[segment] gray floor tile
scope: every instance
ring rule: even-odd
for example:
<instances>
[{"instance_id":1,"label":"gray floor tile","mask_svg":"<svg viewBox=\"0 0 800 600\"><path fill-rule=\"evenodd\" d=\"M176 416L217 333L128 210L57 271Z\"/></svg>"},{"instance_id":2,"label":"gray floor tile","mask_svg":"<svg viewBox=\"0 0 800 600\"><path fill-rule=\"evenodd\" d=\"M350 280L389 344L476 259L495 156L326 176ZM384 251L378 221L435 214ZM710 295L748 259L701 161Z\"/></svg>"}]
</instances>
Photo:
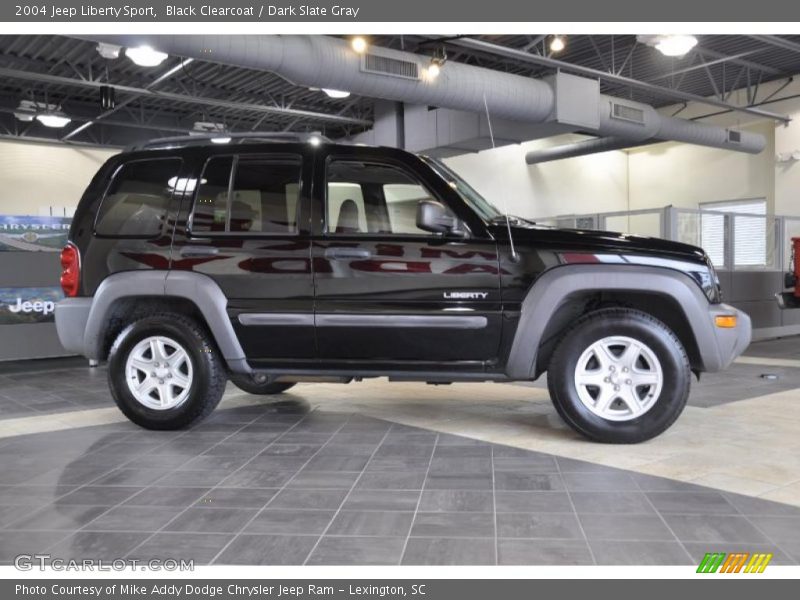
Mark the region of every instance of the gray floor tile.
<instances>
[{"instance_id":1,"label":"gray floor tile","mask_svg":"<svg viewBox=\"0 0 800 600\"><path fill-rule=\"evenodd\" d=\"M207 533L236 533L257 513L256 509L224 508L189 508L164 527L164 531Z\"/></svg>"},{"instance_id":2,"label":"gray floor tile","mask_svg":"<svg viewBox=\"0 0 800 600\"><path fill-rule=\"evenodd\" d=\"M38 510L38 507L32 506L18 506L10 505L8 506L0 506L0 528L4 527L10 523L14 522L36 510Z\"/></svg>"},{"instance_id":3,"label":"gray floor tile","mask_svg":"<svg viewBox=\"0 0 800 600\"><path fill-rule=\"evenodd\" d=\"M86 525L84 529L92 531L121 531L154 532L159 530L184 509L177 507L158 507L118 506L101 515Z\"/></svg>"},{"instance_id":4,"label":"gray floor tile","mask_svg":"<svg viewBox=\"0 0 800 600\"><path fill-rule=\"evenodd\" d=\"M338 509L347 494L347 490L340 489L328 490L292 489L287 488L278 493L269 504L269 508L300 509Z\"/></svg>"},{"instance_id":5,"label":"gray floor tile","mask_svg":"<svg viewBox=\"0 0 800 600\"><path fill-rule=\"evenodd\" d=\"M491 458L492 454L492 447L488 444L481 444L483 445L457 446L440 445L435 448L432 459L437 460L447 458L467 458L472 457ZM429 447L427 453L421 453L421 455L429 455Z\"/></svg>"},{"instance_id":6,"label":"gray floor tile","mask_svg":"<svg viewBox=\"0 0 800 600\"><path fill-rule=\"evenodd\" d=\"M787 542L796 543L800 544L800 517L766 516L749 516L749 521L773 540L780 543Z\"/></svg>"},{"instance_id":7,"label":"gray floor tile","mask_svg":"<svg viewBox=\"0 0 800 600\"><path fill-rule=\"evenodd\" d=\"M314 471L360 471L364 468L368 461L368 457L354 456L327 456L323 454L322 453L309 460L305 468Z\"/></svg>"},{"instance_id":8,"label":"gray floor tile","mask_svg":"<svg viewBox=\"0 0 800 600\"><path fill-rule=\"evenodd\" d=\"M443 474L429 475L426 480L425 485L425 489L455 490L459 489L470 490L491 490L493 483L492 473L485 474Z\"/></svg>"},{"instance_id":9,"label":"gray floor tile","mask_svg":"<svg viewBox=\"0 0 800 600\"><path fill-rule=\"evenodd\" d=\"M654 509L644 493L636 491L627 491L623 492L571 492L570 495L576 511L580 514L618 514L622 515L635 514L656 514Z\"/></svg>"},{"instance_id":10,"label":"gray floor tile","mask_svg":"<svg viewBox=\"0 0 800 600\"><path fill-rule=\"evenodd\" d=\"M492 462L490 457L438 458L434 457L430 464L429 471L431 475L450 474L491 475L492 469ZM457 449L460 447L452 447Z\"/></svg>"},{"instance_id":11,"label":"gray floor tile","mask_svg":"<svg viewBox=\"0 0 800 600\"><path fill-rule=\"evenodd\" d=\"M197 501L194 506L202 508L261 508L267 504L274 496L278 491L277 489L257 488L228 488L220 487L213 489Z\"/></svg>"},{"instance_id":12,"label":"gray floor tile","mask_svg":"<svg viewBox=\"0 0 800 600\"><path fill-rule=\"evenodd\" d=\"M421 457L403 457L398 456L392 457L379 458L375 457L371 459L366 468L366 472L375 471L426 471L429 465L429 459Z\"/></svg>"},{"instance_id":13,"label":"gray floor tile","mask_svg":"<svg viewBox=\"0 0 800 600\"><path fill-rule=\"evenodd\" d=\"M501 457L495 456L493 462L495 471L509 471L523 473L555 473L559 472L558 466L554 457L533 454L531 457Z\"/></svg>"},{"instance_id":14,"label":"gray floor tile","mask_svg":"<svg viewBox=\"0 0 800 600\"><path fill-rule=\"evenodd\" d=\"M123 468L111 472L97 480L93 482L93 485L111 486L135 486L144 487L164 477L169 471L166 469L145 469Z\"/></svg>"},{"instance_id":15,"label":"gray floor tile","mask_svg":"<svg viewBox=\"0 0 800 600\"><path fill-rule=\"evenodd\" d=\"M622 541L590 540L589 543L598 565L695 565L694 560L683 548L678 542L660 541Z\"/></svg>"},{"instance_id":16,"label":"gray floor tile","mask_svg":"<svg viewBox=\"0 0 800 600\"><path fill-rule=\"evenodd\" d=\"M497 543L498 564L503 565L589 565L593 564L592 555L586 542L581 540L499 539Z\"/></svg>"},{"instance_id":17,"label":"gray floor tile","mask_svg":"<svg viewBox=\"0 0 800 600\"><path fill-rule=\"evenodd\" d=\"M12 560L21 554L43 554L50 547L63 538L68 535L66 531L3 531L0 534L0 561L4 562Z\"/></svg>"},{"instance_id":18,"label":"gray floor tile","mask_svg":"<svg viewBox=\"0 0 800 600\"><path fill-rule=\"evenodd\" d=\"M761 498L757 498L729 493L723 493L723 496L741 513L745 515L776 516L792 516L796 517L800 516L800 507L766 500Z\"/></svg>"},{"instance_id":19,"label":"gray floor tile","mask_svg":"<svg viewBox=\"0 0 800 600\"><path fill-rule=\"evenodd\" d=\"M562 476L566 488L570 491L637 491L639 488L629 474L624 472L610 473L563 473Z\"/></svg>"},{"instance_id":20,"label":"gray floor tile","mask_svg":"<svg viewBox=\"0 0 800 600\"><path fill-rule=\"evenodd\" d=\"M197 487L207 487L216 486L232 473L228 470L217 469L199 470L181 470L183 469L170 472L160 479L151 484L154 486L165 486L172 487L176 486Z\"/></svg>"},{"instance_id":21,"label":"gray floor tile","mask_svg":"<svg viewBox=\"0 0 800 600\"><path fill-rule=\"evenodd\" d=\"M680 491L678 492L647 492L646 495L657 511L663 514L723 514L732 515L739 514L736 508L719 492L707 491L700 492L690 491Z\"/></svg>"},{"instance_id":22,"label":"gray floor tile","mask_svg":"<svg viewBox=\"0 0 800 600\"><path fill-rule=\"evenodd\" d=\"M77 489L77 486L61 485L29 485L10 486L0 486L0 505L36 505L41 506L49 504L55 501L59 498Z\"/></svg>"},{"instance_id":23,"label":"gray floor tile","mask_svg":"<svg viewBox=\"0 0 800 600\"><path fill-rule=\"evenodd\" d=\"M340 537L324 536L309 557L306 564L313 565L395 565L399 563L404 547L405 537Z\"/></svg>"},{"instance_id":24,"label":"gray floor tile","mask_svg":"<svg viewBox=\"0 0 800 600\"><path fill-rule=\"evenodd\" d=\"M419 505L419 510L423 512L460 512L464 511L475 512L493 512L493 493L489 491L467 490L424 490Z\"/></svg>"},{"instance_id":25,"label":"gray floor tile","mask_svg":"<svg viewBox=\"0 0 800 600\"><path fill-rule=\"evenodd\" d=\"M142 491L143 487L123 486L97 486L93 485L82 487L73 492L64 496L58 500L58 505L67 505L72 504L104 506L114 506Z\"/></svg>"},{"instance_id":26,"label":"gray floor tile","mask_svg":"<svg viewBox=\"0 0 800 600\"><path fill-rule=\"evenodd\" d=\"M267 488L279 488L286 484L294 475L295 471L290 471L272 472L252 469L245 467L235 472L223 481L221 485L225 487Z\"/></svg>"},{"instance_id":27,"label":"gray floor tile","mask_svg":"<svg viewBox=\"0 0 800 600\"><path fill-rule=\"evenodd\" d=\"M267 508L259 513L253 521L248 525L246 533L313 535L321 535L328 526L336 513L335 510L304 510L300 511L292 509L283 510Z\"/></svg>"},{"instance_id":28,"label":"gray floor tile","mask_svg":"<svg viewBox=\"0 0 800 600\"><path fill-rule=\"evenodd\" d=\"M397 511L413 511L416 509L418 500L420 495L419 491L392 490L388 491L384 490L368 490L354 489L350 494L342 507L343 510L374 510Z\"/></svg>"},{"instance_id":29,"label":"gray floor tile","mask_svg":"<svg viewBox=\"0 0 800 600\"><path fill-rule=\"evenodd\" d=\"M495 486L497 490L520 491L556 491L565 490L564 485L559 475L555 474L543 474L507 471L495 472Z\"/></svg>"},{"instance_id":30,"label":"gray floor tile","mask_svg":"<svg viewBox=\"0 0 800 600\"><path fill-rule=\"evenodd\" d=\"M292 488L340 489L345 489L349 490L353 485L361 472L313 471L304 469L287 483L287 487Z\"/></svg>"},{"instance_id":31,"label":"gray floor tile","mask_svg":"<svg viewBox=\"0 0 800 600\"><path fill-rule=\"evenodd\" d=\"M589 540L600 539L604 540L675 541L675 536L665 524L661 517L655 514L646 515L628 514L584 514L579 517L586 536Z\"/></svg>"},{"instance_id":32,"label":"gray floor tile","mask_svg":"<svg viewBox=\"0 0 800 600\"><path fill-rule=\"evenodd\" d=\"M243 564L248 565L302 565L319 538L312 536L249 535L239 535L214 562L214 564L229 565Z\"/></svg>"},{"instance_id":33,"label":"gray floor tile","mask_svg":"<svg viewBox=\"0 0 800 600\"><path fill-rule=\"evenodd\" d=\"M327 532L327 535L337 535L406 537L409 533L414 515L413 512L379 511L367 511L363 512L342 510L337 515Z\"/></svg>"},{"instance_id":34,"label":"gray floor tile","mask_svg":"<svg viewBox=\"0 0 800 600\"><path fill-rule=\"evenodd\" d=\"M467 542L463 539L455 538L410 538L402 558L402 565L494 565L496 561L494 539L472 539Z\"/></svg>"},{"instance_id":35,"label":"gray floor tile","mask_svg":"<svg viewBox=\"0 0 800 600\"><path fill-rule=\"evenodd\" d=\"M747 518L740 516L718 515L689 515L665 514L664 519L680 541L693 542L691 541L722 543L743 543L752 542L756 543L769 541Z\"/></svg>"},{"instance_id":36,"label":"gray floor tile","mask_svg":"<svg viewBox=\"0 0 800 600\"><path fill-rule=\"evenodd\" d=\"M501 538L538 538L561 539L584 539L578 520L574 514L544 513L497 513L497 535Z\"/></svg>"},{"instance_id":37,"label":"gray floor tile","mask_svg":"<svg viewBox=\"0 0 800 600\"><path fill-rule=\"evenodd\" d=\"M281 442L272 444L265 449L260 456L281 456L302 457L309 458L318 452L322 445L320 444L292 444L282 443L282 439Z\"/></svg>"},{"instance_id":38,"label":"gray floor tile","mask_svg":"<svg viewBox=\"0 0 800 600\"><path fill-rule=\"evenodd\" d=\"M111 559L125 557L130 551L149 537L150 533L79 531L53 547L49 552L53 558L70 559Z\"/></svg>"},{"instance_id":39,"label":"gray floor tile","mask_svg":"<svg viewBox=\"0 0 800 600\"><path fill-rule=\"evenodd\" d=\"M170 559L177 560L194 560L198 566L208 564L227 543L235 537L231 534L195 533L181 533L159 532L134 549L128 554L127 558L143 560L157 559L162 560Z\"/></svg>"},{"instance_id":40,"label":"gray floor tile","mask_svg":"<svg viewBox=\"0 0 800 600\"><path fill-rule=\"evenodd\" d=\"M376 472L364 471L356 485L356 489L399 490L421 490L424 483L426 475L425 471L411 471L401 472L397 471L383 472L374 471Z\"/></svg>"},{"instance_id":41,"label":"gray floor tile","mask_svg":"<svg viewBox=\"0 0 800 600\"><path fill-rule=\"evenodd\" d=\"M412 537L441 538L470 537L468 538L495 537L494 516L490 513L472 513L438 512L432 513L418 512L415 517L410 534Z\"/></svg>"},{"instance_id":42,"label":"gray floor tile","mask_svg":"<svg viewBox=\"0 0 800 600\"><path fill-rule=\"evenodd\" d=\"M49 505L9 524L7 528L11 529L26 530L75 530L79 529L109 509L107 506L59 505Z\"/></svg>"},{"instance_id":43,"label":"gray floor tile","mask_svg":"<svg viewBox=\"0 0 800 600\"><path fill-rule=\"evenodd\" d=\"M639 489L645 492L677 492L684 491L689 492L708 491L708 490L694 484L661 477L638 473L631 473L630 475L636 483Z\"/></svg>"},{"instance_id":44,"label":"gray floor tile","mask_svg":"<svg viewBox=\"0 0 800 600\"><path fill-rule=\"evenodd\" d=\"M495 494L496 512L531 512L540 513L544 512L565 513L572 513L573 510L569 495L565 492L549 491L515 491L497 490Z\"/></svg>"},{"instance_id":45,"label":"gray floor tile","mask_svg":"<svg viewBox=\"0 0 800 600\"><path fill-rule=\"evenodd\" d=\"M208 492L208 488L176 487L150 487L135 495L129 499L123 504L135 506L177 506L186 507L194 503L200 498Z\"/></svg>"}]
</instances>

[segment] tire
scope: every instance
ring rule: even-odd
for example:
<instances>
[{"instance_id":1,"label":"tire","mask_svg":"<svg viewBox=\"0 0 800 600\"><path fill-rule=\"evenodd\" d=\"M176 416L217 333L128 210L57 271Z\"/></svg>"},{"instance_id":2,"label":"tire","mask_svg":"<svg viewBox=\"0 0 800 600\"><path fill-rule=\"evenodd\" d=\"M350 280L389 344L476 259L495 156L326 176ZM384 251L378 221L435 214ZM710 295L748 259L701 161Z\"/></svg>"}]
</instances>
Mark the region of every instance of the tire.
<instances>
[{"instance_id":1,"label":"tire","mask_svg":"<svg viewBox=\"0 0 800 600\"><path fill-rule=\"evenodd\" d=\"M266 381L262 383L258 382L249 375L243 374L231 374L229 378L232 383L241 390L254 395L272 395L279 394L295 386L295 382L270 382Z\"/></svg>"},{"instance_id":2,"label":"tire","mask_svg":"<svg viewBox=\"0 0 800 600\"><path fill-rule=\"evenodd\" d=\"M147 429L160 430L175 430L189 426L205 418L216 408L224 392L226 381L226 370L209 333L194 320L175 313L156 313L142 316L123 329L112 345L108 362L108 381L113 398L120 409L131 421Z\"/></svg>"},{"instance_id":3,"label":"tire","mask_svg":"<svg viewBox=\"0 0 800 600\"><path fill-rule=\"evenodd\" d=\"M562 338L554 352L548 367L548 388L557 412L576 431L597 442L625 444L642 442L659 435L671 426L682 412L688 399L692 373L686 352L676 335L662 322L641 311L623 308L609 308L590 313L579 319Z\"/></svg>"}]
</instances>

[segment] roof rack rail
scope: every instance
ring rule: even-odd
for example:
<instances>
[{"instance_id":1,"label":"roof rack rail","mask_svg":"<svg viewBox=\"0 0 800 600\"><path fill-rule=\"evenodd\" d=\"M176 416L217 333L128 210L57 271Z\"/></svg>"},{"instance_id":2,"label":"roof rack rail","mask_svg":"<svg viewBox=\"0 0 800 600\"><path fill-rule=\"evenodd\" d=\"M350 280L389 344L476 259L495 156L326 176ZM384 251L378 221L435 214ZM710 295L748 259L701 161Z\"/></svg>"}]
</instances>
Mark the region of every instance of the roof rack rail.
<instances>
[{"instance_id":1,"label":"roof rack rail","mask_svg":"<svg viewBox=\"0 0 800 600\"><path fill-rule=\"evenodd\" d=\"M127 147L125 151L134 151L148 149L170 148L193 145L205 145L215 139L228 138L232 141L241 140L252 141L298 143L309 143L313 141L331 143L330 139L317 132L303 133L279 132L200 132L192 135L158 138L133 144Z\"/></svg>"}]
</instances>

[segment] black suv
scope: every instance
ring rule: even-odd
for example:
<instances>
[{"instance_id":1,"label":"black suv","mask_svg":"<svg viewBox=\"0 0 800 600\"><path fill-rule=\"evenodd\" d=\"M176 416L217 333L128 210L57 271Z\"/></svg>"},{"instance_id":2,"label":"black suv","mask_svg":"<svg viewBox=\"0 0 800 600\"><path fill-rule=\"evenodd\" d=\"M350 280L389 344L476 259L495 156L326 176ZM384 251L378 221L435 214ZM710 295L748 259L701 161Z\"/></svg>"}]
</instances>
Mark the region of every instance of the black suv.
<instances>
[{"instance_id":1,"label":"black suv","mask_svg":"<svg viewBox=\"0 0 800 600\"><path fill-rule=\"evenodd\" d=\"M177 138L157 141L112 157L92 180L74 216L69 243L62 253L64 298L55 309L58 334L64 347L95 360L108 360L109 384L116 403L131 420L150 429L180 429L209 414L220 400L228 377L241 389L256 394L277 394L302 380L348 382L371 376L436 383L460 381L532 381L547 371L550 394L559 413L575 430L598 441L631 443L657 436L676 420L687 400L692 372L724 370L750 341L750 318L722 302L716 274L706 254L698 248L664 240L606 232L554 229L502 214L440 161L396 149L337 144L312 135L265 138L256 136L219 140Z\"/></svg>"}]
</instances>

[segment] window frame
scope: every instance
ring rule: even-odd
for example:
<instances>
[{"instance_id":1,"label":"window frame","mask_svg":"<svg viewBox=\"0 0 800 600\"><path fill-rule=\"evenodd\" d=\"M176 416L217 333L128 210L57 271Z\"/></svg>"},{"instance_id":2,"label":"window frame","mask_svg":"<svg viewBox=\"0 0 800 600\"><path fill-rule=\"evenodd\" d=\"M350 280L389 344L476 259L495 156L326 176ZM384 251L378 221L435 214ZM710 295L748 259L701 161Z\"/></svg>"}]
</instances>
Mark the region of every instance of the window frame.
<instances>
[{"instance_id":1,"label":"window frame","mask_svg":"<svg viewBox=\"0 0 800 600\"><path fill-rule=\"evenodd\" d=\"M467 223L460 219L448 202L444 199L407 166L397 161L385 158L371 157L363 157L331 154L326 157L323 175L323 214L322 233L323 237L340 238L350 237L365 238L383 238L390 237L394 238L431 239L463 239L472 235ZM329 197L329 170L333 162L373 164L394 169L406 175L410 179L429 193L430 198L444 205L453 216L461 222L467 235L459 235L420 231L420 233L371 232L339 233L330 230ZM391 226L388 210L388 203L386 203L387 213L387 220Z\"/></svg>"},{"instance_id":2,"label":"window frame","mask_svg":"<svg viewBox=\"0 0 800 600\"><path fill-rule=\"evenodd\" d=\"M151 234L141 234L137 235L127 234L118 234L100 233L97 228L99 220L111 189L122 171L129 165L134 163L160 161L178 161L178 168L176 171L176 177L180 178L183 173L185 162L183 157L176 155L169 156L149 157L136 158L121 162L115 169L103 191L92 225L92 232L95 237L102 239L130 239L151 240L159 238L163 234L164 224L167 222L162 223L161 229L157 233ZM168 196L164 212L164 216L168 218L170 211L173 207L176 197L176 189L173 189Z\"/></svg>"},{"instance_id":3,"label":"window frame","mask_svg":"<svg viewBox=\"0 0 800 600\"><path fill-rule=\"evenodd\" d=\"M303 200L304 170L306 158L303 154L290 152L278 153L266 153L231 152L210 155L205 159L197 181L201 181L208 165L212 160L222 158L232 158L232 162L228 180L228 193L226 204L225 231L219 232L196 232L193 227L197 200L201 186L197 185L191 196L191 209L187 217L187 233L189 238L237 238L241 237L254 238L273 238L298 237L301 233L300 229L301 207ZM229 232L231 213L232 195L240 156L265 159L274 158L288 158L299 159L298 197L295 208L295 216L294 231L288 231L284 233L255 231L241 232Z\"/></svg>"}]
</instances>

